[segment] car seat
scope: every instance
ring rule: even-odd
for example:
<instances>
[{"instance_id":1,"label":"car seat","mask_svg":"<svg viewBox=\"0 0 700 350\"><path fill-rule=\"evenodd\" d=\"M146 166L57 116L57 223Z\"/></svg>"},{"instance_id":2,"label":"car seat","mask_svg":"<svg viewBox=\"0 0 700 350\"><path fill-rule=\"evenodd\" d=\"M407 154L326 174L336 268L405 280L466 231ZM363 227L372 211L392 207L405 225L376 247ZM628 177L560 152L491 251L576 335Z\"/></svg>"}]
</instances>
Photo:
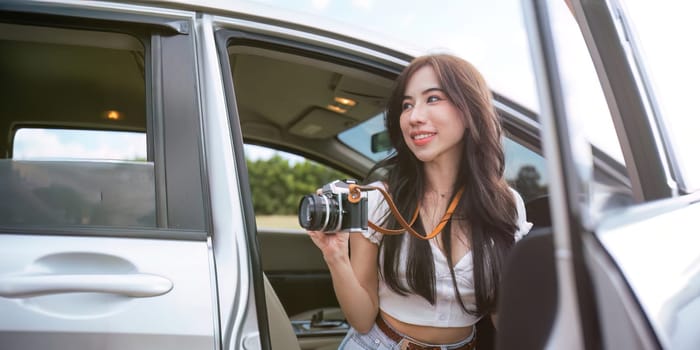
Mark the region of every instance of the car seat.
<instances>
[{"instance_id":1,"label":"car seat","mask_svg":"<svg viewBox=\"0 0 700 350\"><path fill-rule=\"evenodd\" d=\"M272 350L300 350L299 342L294 331L290 320L283 306L271 285L266 275L263 275L264 279L264 287L270 333L270 341Z\"/></svg>"},{"instance_id":2,"label":"car seat","mask_svg":"<svg viewBox=\"0 0 700 350\"><path fill-rule=\"evenodd\" d=\"M498 322L495 341L496 349L545 349L554 321L557 308L557 281L555 267L552 228L540 228L532 231L514 246L506 262L502 276L498 307Z\"/></svg>"}]
</instances>

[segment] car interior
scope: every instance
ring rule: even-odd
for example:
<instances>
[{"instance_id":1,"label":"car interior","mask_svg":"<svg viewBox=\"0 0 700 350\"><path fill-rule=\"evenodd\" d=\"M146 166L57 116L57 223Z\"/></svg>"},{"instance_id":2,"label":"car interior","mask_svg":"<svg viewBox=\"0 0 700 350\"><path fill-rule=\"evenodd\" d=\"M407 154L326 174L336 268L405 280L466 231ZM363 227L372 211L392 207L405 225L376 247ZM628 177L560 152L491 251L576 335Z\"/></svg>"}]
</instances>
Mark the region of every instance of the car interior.
<instances>
[{"instance_id":1,"label":"car interior","mask_svg":"<svg viewBox=\"0 0 700 350\"><path fill-rule=\"evenodd\" d=\"M382 118L383 107L392 85L392 74L374 72L370 69L361 70L331 57L318 58L312 53L289 53L278 48L272 50L264 45L236 45L233 40L228 50L238 114L246 143L259 145L295 154L338 169L361 179L378 158L370 151L381 134L367 134L349 143L344 136L373 118ZM266 285L276 292L268 294L268 309L272 333L279 335L272 339L274 345L288 344L291 335L295 335L302 349L336 349L348 328L333 293L330 277L319 251L301 230L286 230L257 226L257 234L260 244ZM550 226L546 186L539 181L546 174L542 157L537 154L539 147L536 131L531 126L506 113L504 108L502 114L507 137L506 150L511 170L511 183L528 202L528 219L541 229ZM483 338L492 340L493 326L486 318L478 326ZM481 342L481 348L493 348L493 343ZM352 107L338 102L353 100ZM365 144L359 148L354 141ZM290 331L288 318L293 326ZM286 334L287 340L280 339ZM281 306L282 312L275 305Z\"/></svg>"},{"instance_id":2,"label":"car interior","mask_svg":"<svg viewBox=\"0 0 700 350\"><path fill-rule=\"evenodd\" d=\"M337 139L338 134L382 113L383 105L392 85L390 78L325 60L254 46L233 44L228 47L230 66L236 98L237 110L245 142L291 153L328 166L361 179L375 162ZM267 285L275 291L268 294L271 334L292 335L298 340L302 349L336 349L349 327L338 305L327 268L319 251L300 227L293 231L258 226L257 233ZM290 342L289 337L285 340L272 337L273 349Z\"/></svg>"},{"instance_id":3,"label":"car interior","mask_svg":"<svg viewBox=\"0 0 700 350\"><path fill-rule=\"evenodd\" d=\"M148 64L143 45L131 35L108 32L100 33L14 24L0 24L0 71L2 91L0 101L0 196L29 198L26 207L0 205L0 224L12 224L39 218L41 223L78 225L107 223L115 225L154 227L157 221L155 208L153 136L148 121L146 68ZM381 115L399 66L378 67L317 52L261 42L232 40L227 47L230 78L235 92L236 112L245 143L291 153L362 179L377 159L371 158L373 134L341 140L339 135ZM273 348L335 349L349 328L335 298L327 267L319 251L301 228L287 229L256 227L265 281L265 291ZM537 134L537 124L532 114L496 94L496 102L505 129L506 155L511 171L508 179L527 202L528 220L543 228L550 226L545 169ZM67 159L71 155L51 153L53 139L61 136L50 132L58 129L81 132L100 131L115 134L122 132L140 134L144 141L136 155L79 159ZM68 216L64 207L45 205L66 198L66 188L89 197L99 193L108 196L88 203L75 203ZM109 189L118 181L130 183L138 189L129 195ZM146 207L118 205L123 201L145 203ZM21 141L27 131L38 131L37 135ZM541 307L553 306L553 298L542 301ZM552 243L545 239L536 250ZM551 262L542 261L543 266L552 267ZM105 216L105 212L121 214Z\"/></svg>"}]
</instances>

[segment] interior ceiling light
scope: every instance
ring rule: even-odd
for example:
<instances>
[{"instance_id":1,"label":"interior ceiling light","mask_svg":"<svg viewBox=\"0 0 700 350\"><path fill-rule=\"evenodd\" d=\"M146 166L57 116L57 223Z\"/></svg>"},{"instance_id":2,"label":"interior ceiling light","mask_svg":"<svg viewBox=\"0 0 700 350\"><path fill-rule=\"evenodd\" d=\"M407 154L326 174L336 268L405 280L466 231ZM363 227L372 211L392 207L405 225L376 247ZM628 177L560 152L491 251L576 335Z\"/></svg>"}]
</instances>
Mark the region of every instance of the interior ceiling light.
<instances>
[{"instance_id":1,"label":"interior ceiling light","mask_svg":"<svg viewBox=\"0 0 700 350\"><path fill-rule=\"evenodd\" d=\"M354 107L357 103L356 101L348 98L338 97L336 97L334 98L335 102L336 102L345 106L352 107Z\"/></svg>"},{"instance_id":2,"label":"interior ceiling light","mask_svg":"<svg viewBox=\"0 0 700 350\"><path fill-rule=\"evenodd\" d=\"M105 112L105 114L106 118L110 120L120 120L122 116L121 115L118 111L114 110L109 110Z\"/></svg>"},{"instance_id":3,"label":"interior ceiling light","mask_svg":"<svg viewBox=\"0 0 700 350\"><path fill-rule=\"evenodd\" d=\"M343 114L347 112L347 109L345 109L336 105L330 104L327 107L327 109L335 112Z\"/></svg>"}]
</instances>

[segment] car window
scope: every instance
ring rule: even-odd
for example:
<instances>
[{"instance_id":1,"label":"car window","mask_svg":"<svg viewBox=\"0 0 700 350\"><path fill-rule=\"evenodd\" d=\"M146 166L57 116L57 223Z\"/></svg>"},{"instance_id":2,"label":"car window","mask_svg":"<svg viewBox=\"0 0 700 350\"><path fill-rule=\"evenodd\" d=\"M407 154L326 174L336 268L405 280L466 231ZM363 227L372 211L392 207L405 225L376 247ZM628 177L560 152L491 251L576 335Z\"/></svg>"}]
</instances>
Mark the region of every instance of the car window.
<instances>
[{"instance_id":1,"label":"car window","mask_svg":"<svg viewBox=\"0 0 700 350\"><path fill-rule=\"evenodd\" d=\"M260 229L286 229L301 230L298 220L298 205L302 196L313 193L324 184L328 183L334 180L350 178L347 174L330 167L297 155L267 147L251 145L245 145L246 159L256 219L256 226Z\"/></svg>"},{"instance_id":2,"label":"car window","mask_svg":"<svg viewBox=\"0 0 700 350\"><path fill-rule=\"evenodd\" d=\"M518 191L526 204L538 198L542 198L548 194L549 180L546 170L546 163L544 158L539 154L509 138L504 138L503 142L504 146L506 163L505 170L505 177L510 186Z\"/></svg>"},{"instance_id":3,"label":"car window","mask_svg":"<svg viewBox=\"0 0 700 350\"><path fill-rule=\"evenodd\" d=\"M391 154L391 148L384 124L384 114L382 113L354 127L344 131L338 134L338 139L349 147L376 162L385 158Z\"/></svg>"},{"instance_id":4,"label":"car window","mask_svg":"<svg viewBox=\"0 0 700 350\"><path fill-rule=\"evenodd\" d=\"M5 199L0 205L0 225L97 225L139 227L156 227L156 211L154 163L147 153L147 134L145 64L145 51L140 39L126 34L0 23L0 73L3 92L0 97L0 196Z\"/></svg>"},{"instance_id":5,"label":"car window","mask_svg":"<svg viewBox=\"0 0 700 350\"><path fill-rule=\"evenodd\" d=\"M700 139L697 135L700 130L700 121L694 104L698 89L697 84L700 79L700 46L697 42L697 34L700 30L700 22L696 21L700 8L697 2L679 1L665 2L623 1L626 24L630 26L630 33L638 47L635 48L643 61L640 64L652 89L660 116L662 129L665 133L667 145L675 154L673 164L677 172L676 179L684 192L693 192L700 189L700 167L695 159L697 151L700 147Z\"/></svg>"}]
</instances>

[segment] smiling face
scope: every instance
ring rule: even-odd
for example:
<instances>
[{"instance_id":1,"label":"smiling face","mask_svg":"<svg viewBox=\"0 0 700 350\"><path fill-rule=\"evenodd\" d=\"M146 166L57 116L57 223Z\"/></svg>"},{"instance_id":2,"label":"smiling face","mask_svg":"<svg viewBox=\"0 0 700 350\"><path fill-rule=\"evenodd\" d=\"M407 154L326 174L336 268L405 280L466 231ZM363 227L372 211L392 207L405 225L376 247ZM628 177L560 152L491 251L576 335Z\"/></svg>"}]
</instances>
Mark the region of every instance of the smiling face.
<instances>
[{"instance_id":1,"label":"smiling face","mask_svg":"<svg viewBox=\"0 0 700 350\"><path fill-rule=\"evenodd\" d=\"M460 111L449 99L446 93L442 88L434 69L429 65L425 65L417 70L408 80L401 105L400 126L405 143L417 158L424 162L440 162L444 161L459 162L462 150L461 142L466 128L465 119Z\"/></svg>"}]
</instances>

